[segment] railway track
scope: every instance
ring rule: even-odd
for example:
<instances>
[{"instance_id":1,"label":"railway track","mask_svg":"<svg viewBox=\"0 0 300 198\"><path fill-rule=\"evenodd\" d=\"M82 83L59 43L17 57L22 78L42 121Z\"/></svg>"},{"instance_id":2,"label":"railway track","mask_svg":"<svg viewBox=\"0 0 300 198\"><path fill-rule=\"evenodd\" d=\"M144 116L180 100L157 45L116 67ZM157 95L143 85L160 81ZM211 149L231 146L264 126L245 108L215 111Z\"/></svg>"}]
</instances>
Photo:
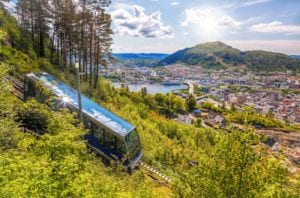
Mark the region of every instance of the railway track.
<instances>
[{"instance_id":1,"label":"railway track","mask_svg":"<svg viewBox=\"0 0 300 198\"><path fill-rule=\"evenodd\" d=\"M167 187L171 187L171 185L172 179L161 173L156 169L146 163L142 161L141 161L139 165L140 168L145 171L147 175L153 179L155 181L162 184L166 185Z\"/></svg>"},{"instance_id":2,"label":"railway track","mask_svg":"<svg viewBox=\"0 0 300 198\"><path fill-rule=\"evenodd\" d=\"M17 97L18 99L23 100L23 82L22 82L19 80L10 75L11 76L6 77L7 80L11 82L12 82L13 88L11 91L11 93Z\"/></svg>"}]
</instances>

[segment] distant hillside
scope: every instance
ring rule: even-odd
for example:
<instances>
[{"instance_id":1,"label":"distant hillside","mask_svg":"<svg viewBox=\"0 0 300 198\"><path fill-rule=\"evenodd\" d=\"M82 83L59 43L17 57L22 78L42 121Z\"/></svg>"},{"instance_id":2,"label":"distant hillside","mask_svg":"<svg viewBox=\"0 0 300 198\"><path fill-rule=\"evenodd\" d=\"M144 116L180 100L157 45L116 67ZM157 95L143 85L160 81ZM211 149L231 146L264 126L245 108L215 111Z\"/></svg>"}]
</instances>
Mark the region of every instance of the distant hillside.
<instances>
[{"instance_id":1,"label":"distant hillside","mask_svg":"<svg viewBox=\"0 0 300 198\"><path fill-rule=\"evenodd\" d=\"M158 53L114 53L113 56L118 59L150 59L161 60L167 57L170 54Z\"/></svg>"},{"instance_id":2,"label":"distant hillside","mask_svg":"<svg viewBox=\"0 0 300 198\"><path fill-rule=\"evenodd\" d=\"M197 45L191 48L185 48L187 49L180 50L160 61L161 64L167 64L182 63L190 65L200 65L206 68L225 68L225 64L220 60L219 61L220 57L224 57L224 61L226 59L230 60L234 58L235 60L236 61L241 62L243 61L238 59L240 55L240 51L224 44L225 43L219 42L209 42L211 43L206 43Z\"/></svg>"},{"instance_id":3,"label":"distant hillside","mask_svg":"<svg viewBox=\"0 0 300 198\"><path fill-rule=\"evenodd\" d=\"M289 70L300 71L300 60L293 59L288 56L288 55L277 53L262 51L247 51L244 56L245 58L245 63L249 69L257 70L274 71L280 71Z\"/></svg>"},{"instance_id":4,"label":"distant hillside","mask_svg":"<svg viewBox=\"0 0 300 198\"><path fill-rule=\"evenodd\" d=\"M272 71L281 71L289 69L294 70L300 71L300 60L298 60L291 58L287 55L279 53L268 52L259 50L249 51L243 52L239 50L225 44L221 42L217 41L218 42L211 42L197 45L193 47L180 50L169 56L159 62L160 65L164 65L177 63L181 63L191 65L199 65L205 68L220 69L236 66L246 65L249 69L253 70Z\"/></svg>"},{"instance_id":5,"label":"distant hillside","mask_svg":"<svg viewBox=\"0 0 300 198\"><path fill-rule=\"evenodd\" d=\"M300 55L290 55L289 57L293 58L294 59L300 59Z\"/></svg>"},{"instance_id":6,"label":"distant hillside","mask_svg":"<svg viewBox=\"0 0 300 198\"><path fill-rule=\"evenodd\" d=\"M117 61L122 63L126 66L153 66L158 62L167 57L170 54L158 53L114 53L113 56Z\"/></svg>"}]
</instances>

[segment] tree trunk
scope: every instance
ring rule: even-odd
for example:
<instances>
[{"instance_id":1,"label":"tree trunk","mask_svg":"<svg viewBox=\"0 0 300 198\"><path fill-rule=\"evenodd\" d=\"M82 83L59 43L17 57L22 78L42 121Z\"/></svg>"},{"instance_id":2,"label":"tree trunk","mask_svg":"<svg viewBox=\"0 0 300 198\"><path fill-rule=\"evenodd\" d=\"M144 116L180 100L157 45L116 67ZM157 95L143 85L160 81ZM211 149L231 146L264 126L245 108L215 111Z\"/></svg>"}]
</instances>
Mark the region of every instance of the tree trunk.
<instances>
[{"instance_id":1,"label":"tree trunk","mask_svg":"<svg viewBox=\"0 0 300 198\"><path fill-rule=\"evenodd\" d=\"M98 84L99 68L99 55L100 57L99 50L99 38L98 36L96 43L96 50L97 48L96 53L96 61L94 75L95 75L94 82L94 88L96 89Z\"/></svg>"},{"instance_id":2,"label":"tree trunk","mask_svg":"<svg viewBox=\"0 0 300 198\"><path fill-rule=\"evenodd\" d=\"M90 58L89 56L90 61L90 65L89 72L90 70L89 79L89 84L91 89L92 87L92 74L93 74L92 70L93 66L92 53L93 37L93 22L91 22L92 24L91 23L90 38L90 53L89 51Z\"/></svg>"}]
</instances>

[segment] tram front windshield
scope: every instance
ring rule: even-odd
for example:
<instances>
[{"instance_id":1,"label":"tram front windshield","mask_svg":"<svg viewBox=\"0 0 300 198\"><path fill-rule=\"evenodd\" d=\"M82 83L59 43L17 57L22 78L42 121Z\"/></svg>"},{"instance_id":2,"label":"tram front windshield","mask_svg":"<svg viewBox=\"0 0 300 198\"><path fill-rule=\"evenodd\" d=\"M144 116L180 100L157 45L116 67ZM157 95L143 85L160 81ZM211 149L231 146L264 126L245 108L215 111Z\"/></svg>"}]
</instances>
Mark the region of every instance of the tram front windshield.
<instances>
[{"instance_id":1,"label":"tram front windshield","mask_svg":"<svg viewBox=\"0 0 300 198\"><path fill-rule=\"evenodd\" d=\"M135 156L136 154L140 149L140 141L139 136L136 130L137 129L135 129L130 132L130 133L125 136L125 140L129 151L129 157L131 158Z\"/></svg>"}]
</instances>

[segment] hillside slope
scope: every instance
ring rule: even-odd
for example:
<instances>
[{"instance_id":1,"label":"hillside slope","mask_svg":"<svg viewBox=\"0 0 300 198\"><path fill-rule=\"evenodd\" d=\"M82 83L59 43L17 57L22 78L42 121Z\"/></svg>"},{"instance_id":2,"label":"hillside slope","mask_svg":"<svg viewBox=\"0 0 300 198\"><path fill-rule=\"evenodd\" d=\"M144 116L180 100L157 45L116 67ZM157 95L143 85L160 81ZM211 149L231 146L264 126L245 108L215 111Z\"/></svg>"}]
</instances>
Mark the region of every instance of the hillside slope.
<instances>
[{"instance_id":1,"label":"hillside slope","mask_svg":"<svg viewBox=\"0 0 300 198\"><path fill-rule=\"evenodd\" d=\"M135 59L148 59L161 60L167 57L170 54L158 53L114 53L113 56L118 59L122 60Z\"/></svg>"},{"instance_id":2,"label":"hillside slope","mask_svg":"<svg viewBox=\"0 0 300 198\"><path fill-rule=\"evenodd\" d=\"M158 53L114 53L113 56L116 60L126 66L153 66L158 62L167 57L170 54Z\"/></svg>"},{"instance_id":3,"label":"hillside slope","mask_svg":"<svg viewBox=\"0 0 300 198\"><path fill-rule=\"evenodd\" d=\"M249 69L253 70L272 71L278 71L291 70L300 71L300 60L293 59L288 56L284 54L264 51L256 50L243 52L237 49L227 45L219 41L215 42L210 42L197 45L193 47L180 50L160 61L159 64L164 65L177 63L181 63L189 65L199 65L205 68L219 69L234 66L246 65Z\"/></svg>"}]
</instances>

